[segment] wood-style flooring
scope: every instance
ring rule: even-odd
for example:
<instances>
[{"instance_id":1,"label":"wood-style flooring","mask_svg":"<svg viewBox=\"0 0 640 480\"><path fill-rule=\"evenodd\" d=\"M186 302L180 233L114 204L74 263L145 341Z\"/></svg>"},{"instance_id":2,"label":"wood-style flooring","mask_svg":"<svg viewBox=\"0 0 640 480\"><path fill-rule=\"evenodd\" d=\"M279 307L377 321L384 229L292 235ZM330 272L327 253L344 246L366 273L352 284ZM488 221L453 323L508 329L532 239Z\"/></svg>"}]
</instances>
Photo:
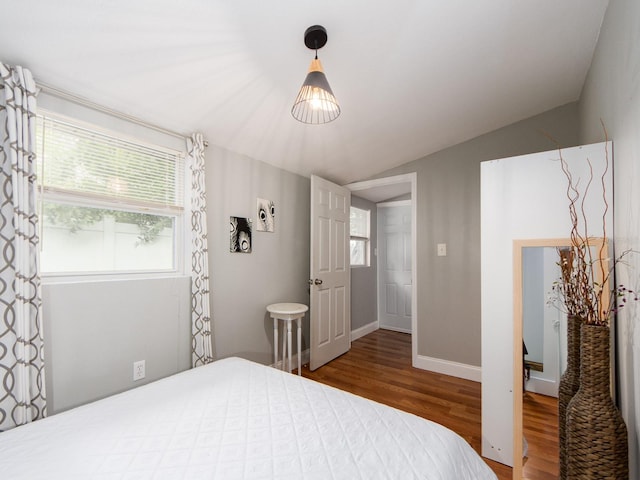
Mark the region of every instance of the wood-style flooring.
<instances>
[{"instance_id":1,"label":"wood-style flooring","mask_svg":"<svg viewBox=\"0 0 640 480\"><path fill-rule=\"evenodd\" d=\"M378 330L353 342L350 351L313 372L305 365L302 372L304 376L423 417L446 426L466 439L478 453L481 448L481 389L479 383L413 368L411 364L411 335L385 330ZM528 442L529 454L524 465L524 478L529 480L558 479L557 415L557 399L528 393L524 397L524 433ZM511 468L496 462L484 459L501 480L512 479Z\"/></svg>"}]
</instances>

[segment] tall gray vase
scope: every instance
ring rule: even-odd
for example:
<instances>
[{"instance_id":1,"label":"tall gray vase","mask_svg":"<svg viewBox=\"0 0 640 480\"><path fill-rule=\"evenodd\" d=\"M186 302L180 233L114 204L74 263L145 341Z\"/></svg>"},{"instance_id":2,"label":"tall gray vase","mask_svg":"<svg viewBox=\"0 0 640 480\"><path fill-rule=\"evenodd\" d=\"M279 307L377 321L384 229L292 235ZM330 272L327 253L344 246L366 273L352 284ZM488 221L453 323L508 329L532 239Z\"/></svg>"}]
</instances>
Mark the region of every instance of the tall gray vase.
<instances>
[{"instance_id":1,"label":"tall gray vase","mask_svg":"<svg viewBox=\"0 0 640 480\"><path fill-rule=\"evenodd\" d=\"M566 410L569 403L579 389L580 383L580 327L583 321L577 316L569 315L567 319L567 367L560 379L558 397L559 450L560 480L567 480L567 459L566 436Z\"/></svg>"}]
</instances>

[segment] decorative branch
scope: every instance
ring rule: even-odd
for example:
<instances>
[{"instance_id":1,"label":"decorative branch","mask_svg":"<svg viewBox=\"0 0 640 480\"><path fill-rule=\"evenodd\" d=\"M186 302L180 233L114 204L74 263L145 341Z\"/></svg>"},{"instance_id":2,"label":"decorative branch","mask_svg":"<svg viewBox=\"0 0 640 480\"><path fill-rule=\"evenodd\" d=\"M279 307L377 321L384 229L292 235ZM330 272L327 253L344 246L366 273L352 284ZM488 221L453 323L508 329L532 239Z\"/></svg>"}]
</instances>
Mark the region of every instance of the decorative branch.
<instances>
[{"instance_id":1,"label":"decorative branch","mask_svg":"<svg viewBox=\"0 0 640 480\"><path fill-rule=\"evenodd\" d=\"M559 148L561 168L567 179L567 187L566 194L569 201L569 213L571 224L570 247L559 249L561 277L554 287L568 314L578 316L587 324L609 326L612 318L617 311L624 306L628 298L638 300L637 294L622 285L609 287L617 265L631 250L626 251L612 261L607 252L608 243L606 219L609 208L605 178L609 170L610 164L609 153L605 142L605 158L604 169L600 179L604 209L602 215L602 238L597 240L590 236L586 207L586 199L591 187L594 177L593 165L588 158L589 176L582 195L579 189L579 181L575 181ZM601 243L596 253L592 248L597 241ZM603 124L606 142L608 142L608 136Z\"/></svg>"}]
</instances>

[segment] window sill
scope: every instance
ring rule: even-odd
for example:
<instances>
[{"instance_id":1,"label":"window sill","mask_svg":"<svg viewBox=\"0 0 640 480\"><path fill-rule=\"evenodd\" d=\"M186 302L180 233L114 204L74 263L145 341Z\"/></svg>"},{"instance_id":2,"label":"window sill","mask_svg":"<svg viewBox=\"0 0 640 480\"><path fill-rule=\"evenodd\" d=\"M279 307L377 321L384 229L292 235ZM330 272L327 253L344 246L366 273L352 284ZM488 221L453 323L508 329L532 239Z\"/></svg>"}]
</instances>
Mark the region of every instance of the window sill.
<instances>
[{"instance_id":1,"label":"window sill","mask_svg":"<svg viewBox=\"0 0 640 480\"><path fill-rule=\"evenodd\" d=\"M176 279L188 277L190 276L179 272L170 272L154 273L146 272L144 273L122 273L106 274L102 273L98 274L93 273L83 274L57 274L43 275L41 278L42 286L60 284L89 283L94 283L112 281L126 281L145 280L168 279L174 278Z\"/></svg>"}]
</instances>

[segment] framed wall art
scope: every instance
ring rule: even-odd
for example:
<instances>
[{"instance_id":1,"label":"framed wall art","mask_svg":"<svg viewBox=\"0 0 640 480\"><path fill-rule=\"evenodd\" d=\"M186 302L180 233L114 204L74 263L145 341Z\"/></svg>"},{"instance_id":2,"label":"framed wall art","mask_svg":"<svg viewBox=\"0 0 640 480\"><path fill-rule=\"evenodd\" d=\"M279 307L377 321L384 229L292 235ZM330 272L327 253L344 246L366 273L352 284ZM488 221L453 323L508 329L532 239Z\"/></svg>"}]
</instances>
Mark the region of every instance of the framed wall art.
<instances>
[{"instance_id":1,"label":"framed wall art","mask_svg":"<svg viewBox=\"0 0 640 480\"><path fill-rule=\"evenodd\" d=\"M263 232L275 232L275 205L273 201L259 198L257 198L257 212L256 214L257 222L256 230Z\"/></svg>"},{"instance_id":2,"label":"framed wall art","mask_svg":"<svg viewBox=\"0 0 640 480\"><path fill-rule=\"evenodd\" d=\"M230 252L235 253L251 253L252 243L252 223L250 218L230 216Z\"/></svg>"}]
</instances>

